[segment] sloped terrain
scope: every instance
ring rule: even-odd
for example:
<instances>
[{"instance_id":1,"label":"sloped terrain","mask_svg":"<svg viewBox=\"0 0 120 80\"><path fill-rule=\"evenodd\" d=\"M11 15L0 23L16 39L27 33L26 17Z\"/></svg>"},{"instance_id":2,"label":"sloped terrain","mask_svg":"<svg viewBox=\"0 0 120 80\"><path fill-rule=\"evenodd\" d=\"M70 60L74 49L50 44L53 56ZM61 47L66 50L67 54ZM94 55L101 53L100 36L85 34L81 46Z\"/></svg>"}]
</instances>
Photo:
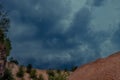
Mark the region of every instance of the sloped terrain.
<instances>
[{"instance_id":1,"label":"sloped terrain","mask_svg":"<svg viewBox=\"0 0 120 80\"><path fill-rule=\"evenodd\" d=\"M52 80L64 80L68 79L68 77L71 71L57 70L45 70L35 69L31 68L34 70L36 70L36 77L38 78L41 74L43 76L44 80L49 80L47 79ZM19 78L18 79L17 74L20 68L20 66L15 64L16 63L11 62L7 62L6 67L8 69L11 71L13 76L15 80L39 80L39 79L34 79L30 78L30 73L28 73L26 72L27 68L25 67L23 67L24 73L24 77ZM40 80L43 80L41 78Z\"/></svg>"},{"instance_id":2,"label":"sloped terrain","mask_svg":"<svg viewBox=\"0 0 120 80\"><path fill-rule=\"evenodd\" d=\"M16 75L19 70L19 66L13 63L8 62L6 67L11 70L13 75L15 79L16 80L21 80L21 78L16 77ZM46 70L42 70L36 69L35 68L37 76L42 75L44 79L44 80L48 80L48 76L46 72ZM24 77L23 76L24 80L31 80L30 75L29 74L25 72ZM24 67L24 70L26 70L26 67Z\"/></svg>"},{"instance_id":3,"label":"sloped terrain","mask_svg":"<svg viewBox=\"0 0 120 80\"><path fill-rule=\"evenodd\" d=\"M120 80L120 52L118 52L106 58L99 59L95 61L82 66L76 70L71 74L68 80Z\"/></svg>"}]
</instances>

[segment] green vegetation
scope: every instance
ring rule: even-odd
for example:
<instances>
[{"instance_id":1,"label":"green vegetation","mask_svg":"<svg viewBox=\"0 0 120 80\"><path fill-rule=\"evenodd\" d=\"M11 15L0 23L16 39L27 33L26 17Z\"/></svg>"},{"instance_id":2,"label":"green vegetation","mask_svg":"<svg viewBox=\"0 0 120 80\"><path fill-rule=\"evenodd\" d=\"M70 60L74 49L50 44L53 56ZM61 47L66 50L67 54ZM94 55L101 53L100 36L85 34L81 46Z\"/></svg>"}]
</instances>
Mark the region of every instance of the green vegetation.
<instances>
[{"instance_id":1,"label":"green vegetation","mask_svg":"<svg viewBox=\"0 0 120 80\"><path fill-rule=\"evenodd\" d=\"M67 80L68 74L68 73L64 71L54 70L48 70L47 72L48 76L48 80Z\"/></svg>"},{"instance_id":2,"label":"green vegetation","mask_svg":"<svg viewBox=\"0 0 120 80\"><path fill-rule=\"evenodd\" d=\"M5 69L5 72L3 78L2 76L0 80L15 80L13 77L12 72L11 74L11 70L7 69Z\"/></svg>"},{"instance_id":3,"label":"green vegetation","mask_svg":"<svg viewBox=\"0 0 120 80\"><path fill-rule=\"evenodd\" d=\"M24 73L23 66L21 66L20 65L19 70L17 73L17 77L21 78L24 77Z\"/></svg>"},{"instance_id":4,"label":"green vegetation","mask_svg":"<svg viewBox=\"0 0 120 80\"><path fill-rule=\"evenodd\" d=\"M62 74L59 75L54 77L53 80L66 80L66 76Z\"/></svg>"},{"instance_id":5,"label":"green vegetation","mask_svg":"<svg viewBox=\"0 0 120 80\"><path fill-rule=\"evenodd\" d=\"M6 52L8 57L10 54L11 48L12 50L11 44L11 40L10 42L9 38L6 38L4 42L4 43L6 46Z\"/></svg>"},{"instance_id":6,"label":"green vegetation","mask_svg":"<svg viewBox=\"0 0 120 80\"><path fill-rule=\"evenodd\" d=\"M37 78L36 71L34 68L32 71L31 69L30 76L31 78L36 79Z\"/></svg>"},{"instance_id":7,"label":"green vegetation","mask_svg":"<svg viewBox=\"0 0 120 80\"><path fill-rule=\"evenodd\" d=\"M0 42L1 46L4 46L6 50L6 55L7 55L4 59L5 62L8 55L9 56L11 48L12 49L11 45L11 41L9 39L7 34L8 32L8 30L10 26L9 23L10 25L10 21L6 11L4 9L2 5L0 3ZM0 80L14 80L13 76L10 70L9 69L5 69L4 67L3 72L4 70L4 74L1 78L0 76Z\"/></svg>"},{"instance_id":8,"label":"green vegetation","mask_svg":"<svg viewBox=\"0 0 120 80\"><path fill-rule=\"evenodd\" d=\"M48 70L47 73L49 77L49 80L50 78L55 76L55 72L52 70Z\"/></svg>"},{"instance_id":9,"label":"green vegetation","mask_svg":"<svg viewBox=\"0 0 120 80\"><path fill-rule=\"evenodd\" d=\"M27 65L27 70L26 71L27 73L31 73L32 67L32 65L30 64Z\"/></svg>"},{"instance_id":10,"label":"green vegetation","mask_svg":"<svg viewBox=\"0 0 120 80\"><path fill-rule=\"evenodd\" d=\"M9 62L14 63L17 65L20 63L15 59L12 57L10 57L9 60Z\"/></svg>"},{"instance_id":11,"label":"green vegetation","mask_svg":"<svg viewBox=\"0 0 120 80\"><path fill-rule=\"evenodd\" d=\"M8 37L4 36L4 33L2 29L0 27L0 43L3 44L6 48L6 53L8 57L10 53L10 50L12 49L11 44L11 42Z\"/></svg>"},{"instance_id":12,"label":"green vegetation","mask_svg":"<svg viewBox=\"0 0 120 80\"><path fill-rule=\"evenodd\" d=\"M6 53L8 57L10 53L11 48L12 49L11 45L11 41L9 39L7 35L8 30L10 26L9 23L10 25L10 21L6 11L4 9L0 3L0 43L6 47Z\"/></svg>"},{"instance_id":13,"label":"green vegetation","mask_svg":"<svg viewBox=\"0 0 120 80\"><path fill-rule=\"evenodd\" d=\"M42 73L41 76L40 74L37 80L44 80Z\"/></svg>"},{"instance_id":14,"label":"green vegetation","mask_svg":"<svg viewBox=\"0 0 120 80\"><path fill-rule=\"evenodd\" d=\"M1 28L0 29L0 43L3 43L4 41L4 34Z\"/></svg>"},{"instance_id":15,"label":"green vegetation","mask_svg":"<svg viewBox=\"0 0 120 80\"><path fill-rule=\"evenodd\" d=\"M72 72L76 70L78 67L79 66L73 66L71 70Z\"/></svg>"}]
</instances>

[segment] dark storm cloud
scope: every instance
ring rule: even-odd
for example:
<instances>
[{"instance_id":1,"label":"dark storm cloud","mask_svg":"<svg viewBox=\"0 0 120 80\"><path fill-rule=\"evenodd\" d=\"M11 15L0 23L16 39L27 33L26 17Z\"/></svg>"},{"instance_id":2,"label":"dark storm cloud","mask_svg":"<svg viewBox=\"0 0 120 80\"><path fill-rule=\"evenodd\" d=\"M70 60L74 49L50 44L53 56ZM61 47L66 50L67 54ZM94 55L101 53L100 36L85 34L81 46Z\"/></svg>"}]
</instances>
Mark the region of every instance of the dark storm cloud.
<instances>
[{"instance_id":1,"label":"dark storm cloud","mask_svg":"<svg viewBox=\"0 0 120 80\"><path fill-rule=\"evenodd\" d=\"M11 6L12 10L11 12L11 16L14 21L17 21L14 23L19 24L24 24L20 26L22 27L21 28L27 27L29 29L30 26L32 25L37 28L36 35L38 35L40 39L46 38L50 35L55 34L55 32L61 32L56 30L58 30L56 24L57 26L57 24L60 20L68 17L70 11L70 7L69 2L59 1L54 0L50 1L48 0L47 2L42 0L38 1L34 1L30 0L31 1L14 1L13 3L8 1L10 6ZM27 35L24 37L28 37L30 35ZM21 35L22 38L25 35ZM14 18L16 19L13 19ZM27 24L29 25L26 25Z\"/></svg>"},{"instance_id":2,"label":"dark storm cloud","mask_svg":"<svg viewBox=\"0 0 120 80\"><path fill-rule=\"evenodd\" d=\"M68 0L23 0L15 1L17 0L9 1L11 0L9 0L3 1L4 5L5 3L10 14L11 20L10 37L12 41L13 50L11 55L17 58L20 62L22 64L32 63L35 67L44 68L64 68L69 67L75 65L80 65L94 60L101 57L101 54L105 56L105 52L110 53L116 50L115 48L120 39L119 38L119 31L118 29L117 31L115 26L110 27L109 24L112 24L112 22L116 24L116 17L119 21L117 13L120 11L116 11L113 6L116 6L116 4L114 5L110 2L107 3L109 4L103 5L105 0L91 0L91 5L86 5L85 3L82 7L78 4L76 6L76 3L81 3L80 2L79 0L72 0L74 1ZM92 10L92 7L97 7L97 9L96 9ZM102 6L101 8L97 6ZM119 6L117 6L118 10ZM62 24L60 23L63 22Z\"/></svg>"},{"instance_id":3,"label":"dark storm cloud","mask_svg":"<svg viewBox=\"0 0 120 80\"><path fill-rule=\"evenodd\" d=\"M89 35L90 37L89 32L90 32L88 26L91 19L91 13L88 8L82 8L84 9L80 9L76 14L72 23L71 24L71 25L67 31L67 32L63 34L59 32L55 32L55 34L53 31L50 33L45 34L47 35L41 34L45 36L41 39L45 39L43 41L43 46L56 49L70 49L75 48L80 45L81 45L81 42L79 42L83 39L84 40L88 40L89 37L90 39ZM47 31L51 31L50 29Z\"/></svg>"},{"instance_id":4,"label":"dark storm cloud","mask_svg":"<svg viewBox=\"0 0 120 80\"><path fill-rule=\"evenodd\" d=\"M91 11L87 8L83 8L79 10L75 16L75 17L70 28L69 27L68 33L67 33L70 39L72 39L73 42L72 43L76 46L74 47L78 47L78 46L87 44L89 47L89 49L91 49L97 54L94 54L93 58L91 57L92 60L95 56L96 58L100 56L100 51L99 47L100 43L101 43L106 39L104 38L108 35L103 35L107 33L102 31L100 32L98 32L93 34L93 33L90 28L90 25L89 25L91 21L92 17L91 15ZM79 51L78 54L82 52L80 51ZM84 53L88 53L90 52L86 52Z\"/></svg>"},{"instance_id":5,"label":"dark storm cloud","mask_svg":"<svg viewBox=\"0 0 120 80\"><path fill-rule=\"evenodd\" d=\"M88 8L83 8L79 10L76 14L70 28L69 27L68 34L70 34L70 36L75 36L78 35L79 37L82 37L83 35L85 35L85 34L83 34L84 32L90 32L88 31L89 28L88 28L88 26L91 19L91 13ZM87 34L87 33L86 34Z\"/></svg>"},{"instance_id":6,"label":"dark storm cloud","mask_svg":"<svg viewBox=\"0 0 120 80\"><path fill-rule=\"evenodd\" d=\"M46 63L49 63L49 61L54 61L54 63L58 63L58 58L62 52L61 49L63 50L66 48L72 48L72 45L74 44L69 44L67 40L68 40L66 35L65 37L65 34L62 34L61 31L62 28L59 30L58 26L55 26L63 19L67 19L70 12L70 6L69 2L59 1L54 0L46 2L47 1L40 0L42 1L33 1L35 2L30 1L26 3L26 1L14 1L14 3L7 1L9 2L9 6L11 6L12 10L10 11L12 20L11 32L15 32L15 34L12 34L11 37L14 43L13 44L13 48L12 53L16 53L19 55L14 54L12 55L17 57L21 63L30 63L31 60L37 63L35 65L39 63L38 59L43 57L46 56L47 56L48 59ZM20 61L20 57L22 60L22 56L23 56L27 59L25 61L21 60ZM27 47L28 48L27 50L23 47ZM50 56L50 58L49 59L49 54L54 56ZM32 60L36 57L37 61L36 60ZM48 52L44 52L48 50L50 51ZM59 54L55 56L54 55L54 54ZM16 28L16 24L18 28ZM33 55L32 57L29 55ZM42 62L44 59L40 61ZM27 58L28 56L29 58L29 59ZM60 60L62 58L61 56ZM58 56L57 58L55 57ZM34 45L35 43L35 47ZM53 50L54 48L54 52ZM57 48L57 52L56 50ZM63 60L62 62L64 62ZM41 48L43 49L40 49Z\"/></svg>"},{"instance_id":7,"label":"dark storm cloud","mask_svg":"<svg viewBox=\"0 0 120 80\"><path fill-rule=\"evenodd\" d=\"M12 32L19 31L15 33L17 34L16 35L12 35L13 41L14 41L13 46L15 46L13 52L16 53L20 53L17 55L13 54L13 56L15 56L19 59L20 62L24 64L27 63L33 63L33 65L36 65L41 62L44 66L60 68L61 65L61 67L68 66L75 64L81 64L86 63L86 62L97 58L99 54L100 53L94 54L96 53L95 49L93 50L90 49L95 48L95 46L93 46L94 42L93 37L89 34L91 34L89 27L89 26L91 19L91 11L86 7L84 7L78 11L74 14L73 19L70 26L69 27L66 31L67 32L62 33L62 28L58 29L60 28L57 26L56 26L61 20L66 19L67 19L70 13L70 4L63 4L64 1L62 1L56 2L56 0L48 1L48 2L39 0L41 1L33 1L35 2L29 1L31 2L26 3L26 1L17 1L19 2L14 1L14 4L10 2L9 5L13 5L10 7L13 8L13 11L11 11L11 16L14 22L15 22L12 28ZM78 49L76 49L80 46L84 48L84 44L85 45L89 48L85 48L85 51L82 51ZM22 56L26 57L26 60L24 61L20 60L22 57ZM20 27L15 30L14 29L16 26L17 25ZM42 57L46 58L46 62L45 63L43 58L42 60ZM86 56L87 53L93 53L93 55L89 54ZM74 59L75 56L79 56L78 58ZM27 50L23 47L26 47L30 50ZM57 63L59 62L59 66L56 65L58 65ZM49 52L44 52L47 51ZM38 6L37 4L38 2ZM15 12L15 16L14 14ZM71 56L72 54L72 58Z\"/></svg>"},{"instance_id":8,"label":"dark storm cloud","mask_svg":"<svg viewBox=\"0 0 120 80\"><path fill-rule=\"evenodd\" d=\"M94 0L93 4L94 6L98 6L98 7L102 5L103 5L105 0Z\"/></svg>"},{"instance_id":9,"label":"dark storm cloud","mask_svg":"<svg viewBox=\"0 0 120 80\"><path fill-rule=\"evenodd\" d=\"M119 48L120 46L119 41L120 43L120 25L119 23L118 28L115 32L112 38L112 42Z\"/></svg>"}]
</instances>

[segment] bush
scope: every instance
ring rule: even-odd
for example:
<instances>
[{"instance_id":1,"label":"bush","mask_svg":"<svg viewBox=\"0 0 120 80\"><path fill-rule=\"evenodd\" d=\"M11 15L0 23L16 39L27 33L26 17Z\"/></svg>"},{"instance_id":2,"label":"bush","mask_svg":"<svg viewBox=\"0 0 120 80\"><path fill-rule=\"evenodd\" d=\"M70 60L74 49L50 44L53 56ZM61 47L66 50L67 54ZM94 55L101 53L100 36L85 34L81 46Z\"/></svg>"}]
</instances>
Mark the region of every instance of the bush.
<instances>
[{"instance_id":1,"label":"bush","mask_svg":"<svg viewBox=\"0 0 120 80\"><path fill-rule=\"evenodd\" d=\"M34 79L37 78L36 71L35 69L30 72L30 77Z\"/></svg>"},{"instance_id":2,"label":"bush","mask_svg":"<svg viewBox=\"0 0 120 80\"><path fill-rule=\"evenodd\" d=\"M11 70L7 69L5 69L5 71L4 75L0 80L15 80L13 77Z\"/></svg>"},{"instance_id":3,"label":"bush","mask_svg":"<svg viewBox=\"0 0 120 80\"><path fill-rule=\"evenodd\" d=\"M9 61L16 64L17 65L20 63L15 59L12 57L8 59L10 60Z\"/></svg>"},{"instance_id":4,"label":"bush","mask_svg":"<svg viewBox=\"0 0 120 80\"><path fill-rule=\"evenodd\" d=\"M48 80L67 80L67 76L69 76L65 73L67 72L62 72L59 70L54 71L52 70L48 70L47 72L48 76Z\"/></svg>"},{"instance_id":5,"label":"bush","mask_svg":"<svg viewBox=\"0 0 120 80\"><path fill-rule=\"evenodd\" d=\"M49 76L50 76L54 77L55 75L54 71L52 70L47 70L48 77Z\"/></svg>"},{"instance_id":6,"label":"bush","mask_svg":"<svg viewBox=\"0 0 120 80\"><path fill-rule=\"evenodd\" d=\"M55 71L59 74L61 74L61 71L58 69Z\"/></svg>"},{"instance_id":7,"label":"bush","mask_svg":"<svg viewBox=\"0 0 120 80\"><path fill-rule=\"evenodd\" d=\"M77 66L73 66L71 70L71 71L75 71L78 67Z\"/></svg>"},{"instance_id":8,"label":"bush","mask_svg":"<svg viewBox=\"0 0 120 80\"><path fill-rule=\"evenodd\" d=\"M20 65L19 70L17 73L17 77L21 78L24 77L24 73L23 66L21 66Z\"/></svg>"},{"instance_id":9,"label":"bush","mask_svg":"<svg viewBox=\"0 0 120 80\"><path fill-rule=\"evenodd\" d=\"M48 80L54 80L55 74L56 73L52 70L48 70L47 72L48 76Z\"/></svg>"},{"instance_id":10,"label":"bush","mask_svg":"<svg viewBox=\"0 0 120 80\"><path fill-rule=\"evenodd\" d=\"M67 80L66 75L61 74L57 76L56 76L54 80L66 80L66 78Z\"/></svg>"},{"instance_id":11,"label":"bush","mask_svg":"<svg viewBox=\"0 0 120 80\"><path fill-rule=\"evenodd\" d=\"M32 67L31 63L30 65L29 63L27 66L27 71L25 72L30 73L31 73Z\"/></svg>"},{"instance_id":12,"label":"bush","mask_svg":"<svg viewBox=\"0 0 120 80\"><path fill-rule=\"evenodd\" d=\"M37 80L44 80L42 73L41 76L40 74Z\"/></svg>"}]
</instances>

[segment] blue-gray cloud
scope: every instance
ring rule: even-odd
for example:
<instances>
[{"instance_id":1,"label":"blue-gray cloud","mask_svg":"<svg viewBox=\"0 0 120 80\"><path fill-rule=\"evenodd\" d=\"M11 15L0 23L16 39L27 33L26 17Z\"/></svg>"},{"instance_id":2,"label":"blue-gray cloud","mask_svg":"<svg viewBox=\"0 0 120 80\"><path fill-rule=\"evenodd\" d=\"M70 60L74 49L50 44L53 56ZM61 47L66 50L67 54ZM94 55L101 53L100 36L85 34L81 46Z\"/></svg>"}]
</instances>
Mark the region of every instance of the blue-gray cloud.
<instances>
[{"instance_id":1,"label":"blue-gray cloud","mask_svg":"<svg viewBox=\"0 0 120 80\"><path fill-rule=\"evenodd\" d=\"M120 24L118 24L118 29L117 29L112 37L112 41L119 49L120 45L120 42L119 44L120 38Z\"/></svg>"},{"instance_id":2,"label":"blue-gray cloud","mask_svg":"<svg viewBox=\"0 0 120 80\"><path fill-rule=\"evenodd\" d=\"M13 56L19 60L21 64L32 63L35 67L44 68L64 68L70 66L77 65L81 65L94 60L98 58L107 56L111 53L119 50L119 48L117 45L119 42L119 29L118 31L119 26L118 25L120 21L119 17L118 17L120 12L119 9L120 8L119 4L115 5L120 1L118 0L113 1L95 0L89 0L91 5L88 5L87 0L86 1L82 0L59 0L61 1L55 0L46 0L48 1L39 0L33 1L35 0L22 0L18 1L14 0L13 1L7 0L3 2L9 12L11 20L10 37L12 41L13 48L11 56ZM76 3L81 3L79 2L83 3L80 5ZM10 3L8 4L5 3Z\"/></svg>"},{"instance_id":3,"label":"blue-gray cloud","mask_svg":"<svg viewBox=\"0 0 120 80\"><path fill-rule=\"evenodd\" d=\"M104 2L106 0L94 0L94 1L93 5L96 6L101 6Z\"/></svg>"},{"instance_id":4,"label":"blue-gray cloud","mask_svg":"<svg viewBox=\"0 0 120 80\"><path fill-rule=\"evenodd\" d=\"M87 0L87 4L92 6L93 7L101 7L99 6L105 5L106 1L104 0Z\"/></svg>"}]
</instances>

